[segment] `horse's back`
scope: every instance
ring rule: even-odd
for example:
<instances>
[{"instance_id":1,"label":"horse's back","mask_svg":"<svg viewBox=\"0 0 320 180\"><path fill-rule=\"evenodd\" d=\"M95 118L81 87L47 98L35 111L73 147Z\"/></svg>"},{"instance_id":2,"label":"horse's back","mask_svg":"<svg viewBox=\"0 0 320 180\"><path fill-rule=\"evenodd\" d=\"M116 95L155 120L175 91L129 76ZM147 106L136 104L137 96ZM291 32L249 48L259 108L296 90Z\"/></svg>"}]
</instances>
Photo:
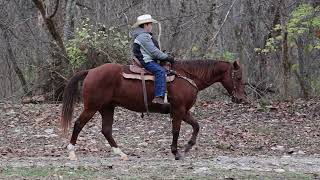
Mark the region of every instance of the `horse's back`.
<instances>
[{"instance_id":1,"label":"horse's back","mask_svg":"<svg viewBox=\"0 0 320 180\"><path fill-rule=\"evenodd\" d=\"M123 67L123 65L115 63L107 63L102 65L101 65L90 70L89 72L96 73L105 73L110 72L121 71Z\"/></svg>"},{"instance_id":2,"label":"horse's back","mask_svg":"<svg viewBox=\"0 0 320 180\"><path fill-rule=\"evenodd\" d=\"M93 82L101 81L108 82L109 79L112 80L112 78L115 78L120 75L123 69L123 65L118 64L114 63L107 63L92 69L90 69L87 77L85 81L87 80L87 81L89 80Z\"/></svg>"}]
</instances>

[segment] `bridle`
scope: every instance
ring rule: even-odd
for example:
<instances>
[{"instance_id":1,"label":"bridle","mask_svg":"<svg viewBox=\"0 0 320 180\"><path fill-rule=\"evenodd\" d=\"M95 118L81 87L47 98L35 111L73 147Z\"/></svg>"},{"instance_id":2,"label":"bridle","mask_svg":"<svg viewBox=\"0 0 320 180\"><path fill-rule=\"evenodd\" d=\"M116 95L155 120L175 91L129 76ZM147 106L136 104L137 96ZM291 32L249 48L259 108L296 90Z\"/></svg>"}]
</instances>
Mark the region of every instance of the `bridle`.
<instances>
[{"instance_id":1,"label":"bridle","mask_svg":"<svg viewBox=\"0 0 320 180\"><path fill-rule=\"evenodd\" d=\"M188 78L177 73L176 71L172 70L170 71L175 73L173 74L175 74L179 77L184 79L190 82L190 81L193 83L190 83L198 89L198 87L197 87L192 79L195 79L199 81L207 86L209 86L213 83L209 83L196 76L184 69L182 69L183 72L191 78ZM231 97L233 98L237 97L235 96L237 88L236 87L236 81L235 77L236 73L237 73L241 70L235 70L233 67L232 70L231 75L233 90L232 88Z\"/></svg>"}]
</instances>

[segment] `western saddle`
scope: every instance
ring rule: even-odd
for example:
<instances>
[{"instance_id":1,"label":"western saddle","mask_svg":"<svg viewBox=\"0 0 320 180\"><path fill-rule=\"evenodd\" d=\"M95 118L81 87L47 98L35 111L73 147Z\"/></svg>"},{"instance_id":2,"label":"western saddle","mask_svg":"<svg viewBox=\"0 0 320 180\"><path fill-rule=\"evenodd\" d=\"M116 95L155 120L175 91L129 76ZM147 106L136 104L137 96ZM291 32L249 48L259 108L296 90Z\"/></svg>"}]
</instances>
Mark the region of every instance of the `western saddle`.
<instances>
[{"instance_id":1,"label":"western saddle","mask_svg":"<svg viewBox=\"0 0 320 180\"><path fill-rule=\"evenodd\" d=\"M150 72L143 68L142 64L140 63L138 59L134 58L133 57L132 64L124 67L124 70L122 74L125 79L132 79L141 80L142 84L143 94L144 103L146 110L148 116L149 114L149 110L147 96L146 85L145 81L155 81L155 79L154 75ZM175 75L167 75L166 80L167 82L171 82L175 79ZM166 63L162 66L169 71L171 67L170 63ZM166 93L165 101L167 101L167 95ZM142 112L142 116L143 118L143 114Z\"/></svg>"},{"instance_id":2,"label":"western saddle","mask_svg":"<svg viewBox=\"0 0 320 180\"><path fill-rule=\"evenodd\" d=\"M128 66L130 67L125 69L122 75L123 75L124 78L129 79L137 79L142 80L143 78L148 81L149 80L153 81L155 80L154 75L150 72L143 68L142 64L140 63L138 59L134 58L133 57L132 64ZM167 82L171 82L175 79L175 75L168 75L167 78ZM166 69L170 71L171 67L170 63L166 63L162 66Z\"/></svg>"}]
</instances>

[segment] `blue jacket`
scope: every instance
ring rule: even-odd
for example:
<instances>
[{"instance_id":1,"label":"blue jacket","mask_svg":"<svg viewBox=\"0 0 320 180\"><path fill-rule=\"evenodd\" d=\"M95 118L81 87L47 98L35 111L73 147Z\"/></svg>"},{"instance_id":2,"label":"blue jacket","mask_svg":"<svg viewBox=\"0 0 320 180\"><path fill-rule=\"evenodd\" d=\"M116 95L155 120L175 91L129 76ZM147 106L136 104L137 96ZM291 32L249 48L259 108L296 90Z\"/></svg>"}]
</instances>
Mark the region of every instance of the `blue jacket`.
<instances>
[{"instance_id":1,"label":"blue jacket","mask_svg":"<svg viewBox=\"0 0 320 180\"><path fill-rule=\"evenodd\" d=\"M134 40L133 47L133 53L136 58L140 61L146 63L150 62L154 60L163 60L167 58L168 56L167 54L162 52L159 48L158 42L152 37L152 34L146 31L142 28L138 27L131 34Z\"/></svg>"}]
</instances>

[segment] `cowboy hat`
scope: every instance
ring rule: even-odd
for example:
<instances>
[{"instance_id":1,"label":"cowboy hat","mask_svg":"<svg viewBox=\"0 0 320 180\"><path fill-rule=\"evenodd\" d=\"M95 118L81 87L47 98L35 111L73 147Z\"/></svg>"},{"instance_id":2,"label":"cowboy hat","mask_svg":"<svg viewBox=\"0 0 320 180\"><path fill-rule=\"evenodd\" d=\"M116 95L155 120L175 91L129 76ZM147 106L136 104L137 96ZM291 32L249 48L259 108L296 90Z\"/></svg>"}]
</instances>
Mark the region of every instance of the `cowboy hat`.
<instances>
[{"instance_id":1,"label":"cowboy hat","mask_svg":"<svg viewBox=\"0 0 320 180\"><path fill-rule=\"evenodd\" d=\"M145 15L138 16L137 19L136 23L133 25L133 28L135 28L142 24L149 23L157 23L157 22L156 20L152 18L152 16L148 14L143 14Z\"/></svg>"}]
</instances>

